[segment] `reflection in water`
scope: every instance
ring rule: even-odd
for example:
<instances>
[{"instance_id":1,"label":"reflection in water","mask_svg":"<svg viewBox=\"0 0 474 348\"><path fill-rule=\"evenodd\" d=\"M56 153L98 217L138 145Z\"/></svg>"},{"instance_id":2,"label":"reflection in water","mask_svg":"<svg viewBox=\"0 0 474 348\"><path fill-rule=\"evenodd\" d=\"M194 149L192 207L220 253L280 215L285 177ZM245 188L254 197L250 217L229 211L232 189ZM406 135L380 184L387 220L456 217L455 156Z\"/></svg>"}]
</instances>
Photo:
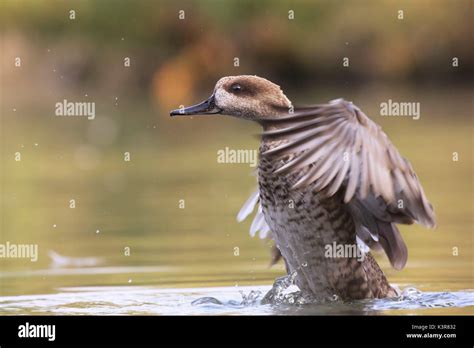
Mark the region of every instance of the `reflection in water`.
<instances>
[{"instance_id":1,"label":"reflection in water","mask_svg":"<svg viewBox=\"0 0 474 348\"><path fill-rule=\"evenodd\" d=\"M172 277L182 277L183 268L168 266L114 266L106 264L100 267L56 267L28 271L0 272L0 279L4 285L12 284L16 289L26 278L30 284L47 279L48 283L57 282L58 286L50 290L38 290L32 295L14 295L0 297L0 314L5 315L23 314L36 315L179 315L278 315L365 314L472 314L474 309L474 294L473 290L442 292L421 291L412 287L405 287L397 298L343 302L334 297L323 302L314 302L302 297L298 289L294 284L294 275L277 278L272 286L251 285L247 286L230 286L200 287L190 284L188 288L176 287L169 289L162 288L167 284L176 282ZM111 277L113 283L118 285L119 281L126 286L107 286L106 277ZM129 284L131 277L148 286L137 286ZM99 277L98 285L84 286L82 284L90 284L94 277ZM155 284L148 279L163 278L163 285ZM64 286L63 284L81 284Z\"/></svg>"},{"instance_id":2,"label":"reflection in water","mask_svg":"<svg viewBox=\"0 0 474 348\"><path fill-rule=\"evenodd\" d=\"M137 286L124 287L114 286L80 287L59 288L55 294L12 296L0 297L0 313L7 315L32 314L85 315L204 315L273 315L284 314L297 315L346 314L394 314L401 310L411 310L416 313L430 314L425 310L436 308L474 308L474 291L444 292L422 292L413 288L406 288L398 298L343 302L333 298L323 302L312 302L303 298L293 283L294 276L285 276L277 279L272 287L264 286L164 289L155 287ZM84 268L81 270L99 270L99 274L104 270L100 268ZM124 269L118 268L122 273L129 272L128 268ZM140 268L133 271L139 272Z\"/></svg>"},{"instance_id":3,"label":"reflection in water","mask_svg":"<svg viewBox=\"0 0 474 348\"><path fill-rule=\"evenodd\" d=\"M61 255L53 250L49 250L48 255L51 260L50 268L74 267L91 267L96 266L104 261L102 258L94 257L70 257Z\"/></svg>"},{"instance_id":4,"label":"reflection in water","mask_svg":"<svg viewBox=\"0 0 474 348\"><path fill-rule=\"evenodd\" d=\"M430 308L449 307L474 307L474 293L469 291L447 292L425 292L407 293L395 299L389 299L354 301L346 303L338 301L322 303L298 304L289 300L276 304L262 304L261 294L268 292L271 288L266 286L199 288L185 289L165 289L133 286L135 287L104 287L70 288L59 289L57 294L0 297L0 313L7 315L33 314L68 315L277 315L281 314L300 315L343 314L396 314L408 309L421 311L420 314L430 314Z\"/></svg>"}]
</instances>

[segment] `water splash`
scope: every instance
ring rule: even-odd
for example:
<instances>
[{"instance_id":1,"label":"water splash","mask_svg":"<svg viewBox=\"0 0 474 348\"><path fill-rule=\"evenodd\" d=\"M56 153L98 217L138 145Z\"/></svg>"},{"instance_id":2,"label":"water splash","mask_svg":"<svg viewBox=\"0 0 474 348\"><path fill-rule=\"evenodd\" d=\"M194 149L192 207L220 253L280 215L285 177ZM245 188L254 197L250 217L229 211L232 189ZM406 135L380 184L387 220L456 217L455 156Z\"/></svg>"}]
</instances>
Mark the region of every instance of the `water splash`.
<instances>
[{"instance_id":1,"label":"water splash","mask_svg":"<svg viewBox=\"0 0 474 348\"><path fill-rule=\"evenodd\" d=\"M214 297L202 297L195 300L191 302L191 306L206 305L204 306L211 305L215 305L230 306L235 308L260 305L261 301L259 299L261 296L262 292L258 290L252 290L246 295L244 291L240 290L239 292L242 297L241 301L230 300L226 303L221 301Z\"/></svg>"},{"instance_id":2,"label":"water splash","mask_svg":"<svg viewBox=\"0 0 474 348\"><path fill-rule=\"evenodd\" d=\"M259 305L261 301L259 299L262 293L261 292L261 291L256 290L258 291L251 290L249 294L247 295L243 292L245 291L240 291L240 293L242 297L242 302L239 304L242 306L252 306Z\"/></svg>"},{"instance_id":3,"label":"water splash","mask_svg":"<svg viewBox=\"0 0 474 348\"><path fill-rule=\"evenodd\" d=\"M375 310L400 310L419 309L438 308L461 307L465 307L474 306L474 292L470 291L446 292L424 292L412 287L404 289L398 297L377 300L373 300L370 307Z\"/></svg>"},{"instance_id":4,"label":"water splash","mask_svg":"<svg viewBox=\"0 0 474 348\"><path fill-rule=\"evenodd\" d=\"M396 298L400 301L407 299L410 300L415 299L419 299L423 294L423 292L413 287L408 287L403 290L400 295L400 296Z\"/></svg>"},{"instance_id":5,"label":"water splash","mask_svg":"<svg viewBox=\"0 0 474 348\"><path fill-rule=\"evenodd\" d=\"M336 295L323 299L317 299L304 297L295 284L296 271L292 274L276 279L271 289L261 299L262 291L258 290L251 290L247 293L241 290L239 292L242 297L240 301L232 300L222 301L214 297L201 297L191 302L193 306L203 306L209 309L216 305L222 308L248 310L252 307L258 312L264 307L268 307L276 314L366 314L370 313L375 314L389 310L417 310L435 308L466 307L474 306L474 292L470 291L450 292L424 292L413 287L408 287L399 291L400 295L392 298L343 301Z\"/></svg>"},{"instance_id":6,"label":"water splash","mask_svg":"<svg viewBox=\"0 0 474 348\"><path fill-rule=\"evenodd\" d=\"M275 281L270 291L269 290L262 300L262 304L280 305L284 304L288 304L292 305L295 304L299 305L304 304L308 302L308 300L304 298L299 290L295 284L295 279L297 275L296 271L292 273L292 274L278 278Z\"/></svg>"}]
</instances>

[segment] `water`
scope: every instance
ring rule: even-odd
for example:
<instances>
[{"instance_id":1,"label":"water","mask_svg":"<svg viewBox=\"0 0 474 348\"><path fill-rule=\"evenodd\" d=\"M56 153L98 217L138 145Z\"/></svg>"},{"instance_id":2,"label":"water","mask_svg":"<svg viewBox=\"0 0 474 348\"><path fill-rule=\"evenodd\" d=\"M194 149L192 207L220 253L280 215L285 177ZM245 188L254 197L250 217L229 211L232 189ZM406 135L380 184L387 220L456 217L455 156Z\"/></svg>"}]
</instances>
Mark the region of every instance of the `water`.
<instances>
[{"instance_id":1,"label":"water","mask_svg":"<svg viewBox=\"0 0 474 348\"><path fill-rule=\"evenodd\" d=\"M344 302L334 299L320 303L306 302L289 280L280 278L273 286L257 286L165 289L154 287L140 286L72 287L60 288L53 294L14 296L5 296L0 298L0 312L5 315L20 315L24 314L43 315L277 315L286 314L295 315L358 314L393 314L411 312L419 314L450 314L455 307L458 313L472 314L474 303L474 291L442 292L423 292L413 288L406 288L398 298Z\"/></svg>"}]
</instances>

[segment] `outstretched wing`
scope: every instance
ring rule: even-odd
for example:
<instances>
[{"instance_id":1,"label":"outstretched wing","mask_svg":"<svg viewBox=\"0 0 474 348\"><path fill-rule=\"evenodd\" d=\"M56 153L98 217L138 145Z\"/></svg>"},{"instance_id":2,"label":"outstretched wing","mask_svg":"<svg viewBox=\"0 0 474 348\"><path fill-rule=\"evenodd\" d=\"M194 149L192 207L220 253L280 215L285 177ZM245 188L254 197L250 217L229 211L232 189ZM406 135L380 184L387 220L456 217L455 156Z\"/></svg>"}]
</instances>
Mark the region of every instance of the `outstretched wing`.
<instances>
[{"instance_id":1,"label":"outstretched wing","mask_svg":"<svg viewBox=\"0 0 474 348\"><path fill-rule=\"evenodd\" d=\"M339 99L326 104L297 108L289 115L262 121L266 129L263 133L263 137L270 140L280 140L282 144L265 151L261 156L283 157L291 154L295 155L275 172L283 175L297 173L301 168L309 168L295 183L293 188L310 188L328 196L342 192L343 201L347 204L355 222L357 236L369 246L373 248L383 247L393 267L400 269L404 267L407 257L406 247L394 223L410 224L416 222L432 228L435 224L433 209L427 199L411 165L398 151L378 125L371 120L357 107L349 102Z\"/></svg>"}]
</instances>

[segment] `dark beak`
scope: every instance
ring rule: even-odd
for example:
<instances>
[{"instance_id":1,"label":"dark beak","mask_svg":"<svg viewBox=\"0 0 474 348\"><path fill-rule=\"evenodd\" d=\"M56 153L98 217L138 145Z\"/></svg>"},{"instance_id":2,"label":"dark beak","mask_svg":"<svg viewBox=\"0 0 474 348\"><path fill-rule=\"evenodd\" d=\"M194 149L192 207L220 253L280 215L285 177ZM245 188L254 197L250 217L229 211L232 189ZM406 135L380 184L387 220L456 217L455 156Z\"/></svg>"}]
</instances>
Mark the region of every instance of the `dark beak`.
<instances>
[{"instance_id":1,"label":"dark beak","mask_svg":"<svg viewBox=\"0 0 474 348\"><path fill-rule=\"evenodd\" d=\"M223 111L215 105L215 98L213 93L208 99L201 103L190 107L177 109L170 112L170 116L191 115L198 115L217 114Z\"/></svg>"}]
</instances>

